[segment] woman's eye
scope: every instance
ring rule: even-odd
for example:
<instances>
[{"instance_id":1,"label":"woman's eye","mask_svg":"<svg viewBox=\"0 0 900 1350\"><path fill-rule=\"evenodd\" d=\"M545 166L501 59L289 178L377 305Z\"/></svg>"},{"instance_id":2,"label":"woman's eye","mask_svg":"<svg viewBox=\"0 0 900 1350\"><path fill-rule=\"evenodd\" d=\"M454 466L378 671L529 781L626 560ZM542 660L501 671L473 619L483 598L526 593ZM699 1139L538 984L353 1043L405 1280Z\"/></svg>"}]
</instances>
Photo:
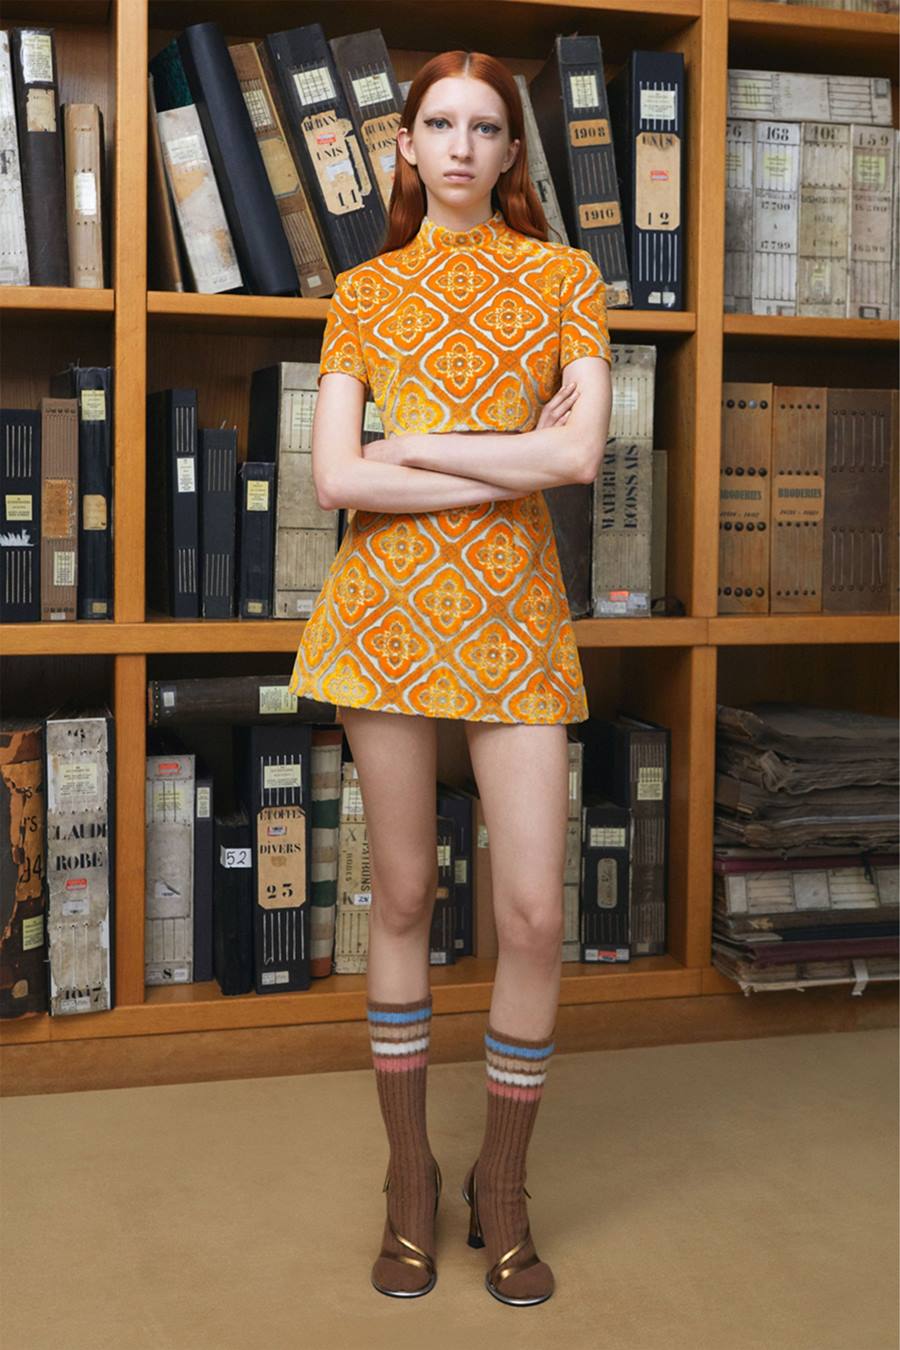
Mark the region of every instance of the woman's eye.
<instances>
[{"instance_id":1,"label":"woman's eye","mask_svg":"<svg viewBox=\"0 0 900 1350\"><path fill-rule=\"evenodd\" d=\"M425 119L425 126L432 126L438 123L446 123L446 119L438 117ZM496 125L488 122L482 122L476 125L480 127L487 127L492 133L499 132L500 128Z\"/></svg>"}]
</instances>

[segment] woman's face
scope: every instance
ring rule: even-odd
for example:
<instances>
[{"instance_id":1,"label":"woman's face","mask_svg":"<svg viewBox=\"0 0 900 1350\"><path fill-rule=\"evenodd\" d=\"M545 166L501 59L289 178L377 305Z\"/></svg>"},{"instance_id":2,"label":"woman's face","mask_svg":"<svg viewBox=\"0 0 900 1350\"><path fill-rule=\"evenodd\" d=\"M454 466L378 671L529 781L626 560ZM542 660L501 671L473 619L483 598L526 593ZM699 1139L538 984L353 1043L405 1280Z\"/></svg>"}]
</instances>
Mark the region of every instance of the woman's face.
<instances>
[{"instance_id":1,"label":"woman's face","mask_svg":"<svg viewBox=\"0 0 900 1350\"><path fill-rule=\"evenodd\" d=\"M427 195L426 214L438 224L464 229L483 220L491 214L491 192L500 174L512 165L518 152L520 140L510 141L504 100L487 83L472 77L456 76L440 79L428 89L420 105L412 131L401 127L397 134L398 147L408 162L417 168Z\"/></svg>"}]
</instances>

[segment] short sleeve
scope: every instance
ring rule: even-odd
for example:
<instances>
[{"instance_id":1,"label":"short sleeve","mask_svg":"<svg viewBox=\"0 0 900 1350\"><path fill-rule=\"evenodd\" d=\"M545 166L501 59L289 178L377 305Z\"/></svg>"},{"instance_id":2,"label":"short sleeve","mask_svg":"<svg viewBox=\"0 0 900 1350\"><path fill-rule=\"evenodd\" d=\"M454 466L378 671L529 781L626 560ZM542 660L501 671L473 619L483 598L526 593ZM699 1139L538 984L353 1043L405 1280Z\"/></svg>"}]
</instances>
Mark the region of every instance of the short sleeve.
<instances>
[{"instance_id":1,"label":"short sleeve","mask_svg":"<svg viewBox=\"0 0 900 1350\"><path fill-rule=\"evenodd\" d=\"M329 305L320 354L319 381L324 373L344 373L355 377L368 385L368 375L360 337L357 310L357 296L353 278L345 272L338 273L335 279L336 288Z\"/></svg>"},{"instance_id":2,"label":"short sleeve","mask_svg":"<svg viewBox=\"0 0 900 1350\"><path fill-rule=\"evenodd\" d=\"M599 267L586 249L568 248L560 288L560 369L572 361L585 356L598 356L612 364L606 306L606 285Z\"/></svg>"}]
</instances>

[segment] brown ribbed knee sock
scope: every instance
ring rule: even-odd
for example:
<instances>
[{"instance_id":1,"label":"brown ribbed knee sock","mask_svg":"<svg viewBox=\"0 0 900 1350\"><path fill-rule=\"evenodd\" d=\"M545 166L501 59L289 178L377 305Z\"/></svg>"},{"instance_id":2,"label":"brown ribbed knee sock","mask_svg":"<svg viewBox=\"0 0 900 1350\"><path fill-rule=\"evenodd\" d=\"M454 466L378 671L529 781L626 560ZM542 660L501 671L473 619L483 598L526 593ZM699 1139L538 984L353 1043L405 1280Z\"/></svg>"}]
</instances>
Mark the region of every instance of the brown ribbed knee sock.
<instances>
[{"instance_id":1,"label":"brown ribbed knee sock","mask_svg":"<svg viewBox=\"0 0 900 1350\"><path fill-rule=\"evenodd\" d=\"M426 1083L433 996L427 998L405 1003L366 1002L374 1069L380 1105L390 1148L389 1172L390 1176L383 1244L384 1253L413 1255L395 1241L390 1232L389 1219L398 1233L434 1257L435 1164L426 1133ZM411 1291L422 1288L431 1277L425 1269L379 1255L371 1272L376 1283L390 1289Z\"/></svg>"},{"instance_id":2,"label":"brown ribbed knee sock","mask_svg":"<svg viewBox=\"0 0 900 1350\"><path fill-rule=\"evenodd\" d=\"M545 1076L555 1046L552 1038L530 1040L499 1031L488 1023L485 1035L487 1114L483 1143L476 1166L477 1204L487 1253L488 1269L523 1238L529 1225L524 1193L527 1151L542 1094ZM498 1282L499 1291L513 1298L535 1298L553 1292L553 1272L543 1260L526 1270ZM514 1259L514 1264L536 1253L531 1239Z\"/></svg>"}]
</instances>

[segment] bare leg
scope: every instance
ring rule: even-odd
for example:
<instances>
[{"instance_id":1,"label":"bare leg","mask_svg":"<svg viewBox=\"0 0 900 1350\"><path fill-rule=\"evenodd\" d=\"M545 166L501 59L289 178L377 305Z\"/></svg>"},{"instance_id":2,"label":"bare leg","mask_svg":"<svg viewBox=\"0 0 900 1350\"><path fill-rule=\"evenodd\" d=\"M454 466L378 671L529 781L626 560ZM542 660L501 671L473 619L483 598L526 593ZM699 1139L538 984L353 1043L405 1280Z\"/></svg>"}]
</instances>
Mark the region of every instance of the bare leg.
<instances>
[{"instance_id":1,"label":"bare leg","mask_svg":"<svg viewBox=\"0 0 900 1350\"><path fill-rule=\"evenodd\" d=\"M341 718L359 776L369 839L373 897L370 914L367 983L369 997L376 1001L405 1002L429 995L429 935L437 887L436 793L437 728L433 719L363 709L341 708Z\"/></svg>"},{"instance_id":2,"label":"bare leg","mask_svg":"<svg viewBox=\"0 0 900 1350\"><path fill-rule=\"evenodd\" d=\"M369 918L367 1014L378 1095L390 1147L388 1208L381 1251L372 1269L372 1282L381 1293L409 1297L427 1293L434 1283L434 1218L441 1177L427 1137L426 1086L431 1017L429 970L429 932L437 887L436 814L436 726L432 720L400 714L345 708L341 715L359 776L368 831L373 898Z\"/></svg>"},{"instance_id":3,"label":"bare leg","mask_svg":"<svg viewBox=\"0 0 900 1350\"><path fill-rule=\"evenodd\" d=\"M470 756L484 810L489 840L494 906L499 952L490 1012L491 1025L532 1040L548 1036L555 1025L560 989L563 924L563 884L568 803L567 733L564 725L521 725L466 722Z\"/></svg>"}]
</instances>

